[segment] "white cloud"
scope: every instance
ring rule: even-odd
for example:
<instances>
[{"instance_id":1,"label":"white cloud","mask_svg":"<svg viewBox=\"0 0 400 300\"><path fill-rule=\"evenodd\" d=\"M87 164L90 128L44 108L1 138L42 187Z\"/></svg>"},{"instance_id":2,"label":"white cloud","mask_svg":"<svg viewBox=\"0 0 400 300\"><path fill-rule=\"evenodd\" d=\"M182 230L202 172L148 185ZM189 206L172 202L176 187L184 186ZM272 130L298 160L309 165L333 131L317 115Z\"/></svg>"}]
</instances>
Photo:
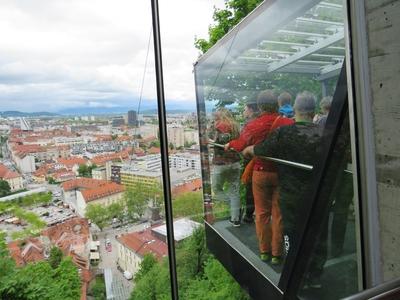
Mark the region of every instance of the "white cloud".
<instances>
[{"instance_id":1,"label":"white cloud","mask_svg":"<svg viewBox=\"0 0 400 300\"><path fill-rule=\"evenodd\" d=\"M57 111L72 107L110 107L131 105L139 96L151 24L151 14L150 1L113 0L34 0L3 0L0 4L0 69L0 110L18 109L26 111L45 110ZM212 21L212 12L214 4L221 7L224 0L162 0L160 4L160 17L163 52L165 91L167 99L186 103L195 101L192 65L199 53L193 46L195 35L202 37L207 35L208 26ZM152 37L143 93L145 100L156 99L153 46Z\"/></svg>"}]
</instances>

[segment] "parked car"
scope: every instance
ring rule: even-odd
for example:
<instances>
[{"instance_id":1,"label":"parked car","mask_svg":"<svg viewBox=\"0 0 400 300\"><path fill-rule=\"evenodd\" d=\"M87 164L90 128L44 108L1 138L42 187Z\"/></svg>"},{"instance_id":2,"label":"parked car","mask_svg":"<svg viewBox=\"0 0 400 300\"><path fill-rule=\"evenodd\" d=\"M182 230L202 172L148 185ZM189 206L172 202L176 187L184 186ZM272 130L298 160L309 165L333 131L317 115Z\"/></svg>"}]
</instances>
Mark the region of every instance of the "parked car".
<instances>
[{"instance_id":1,"label":"parked car","mask_svg":"<svg viewBox=\"0 0 400 300\"><path fill-rule=\"evenodd\" d=\"M123 275L127 280L132 280L133 276L132 273L129 272L129 271L125 271L124 270Z\"/></svg>"}]
</instances>

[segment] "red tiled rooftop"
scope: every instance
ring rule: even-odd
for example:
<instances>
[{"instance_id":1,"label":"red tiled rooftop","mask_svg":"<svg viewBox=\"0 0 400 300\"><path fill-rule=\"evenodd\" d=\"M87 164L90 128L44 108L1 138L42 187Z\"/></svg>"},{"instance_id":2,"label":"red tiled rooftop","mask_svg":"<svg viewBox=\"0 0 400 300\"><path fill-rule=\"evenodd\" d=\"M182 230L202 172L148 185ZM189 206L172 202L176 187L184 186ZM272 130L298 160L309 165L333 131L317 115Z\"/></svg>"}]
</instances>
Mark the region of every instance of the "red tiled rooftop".
<instances>
[{"instance_id":1,"label":"red tiled rooftop","mask_svg":"<svg viewBox=\"0 0 400 300\"><path fill-rule=\"evenodd\" d=\"M105 180L101 180L89 178L79 178L77 179L71 180L63 183L62 186L65 191L76 189L80 189L83 196L86 202L89 202L101 198L109 196L114 194L123 192L124 188L123 186L114 182L110 182Z\"/></svg>"},{"instance_id":2,"label":"red tiled rooftop","mask_svg":"<svg viewBox=\"0 0 400 300\"><path fill-rule=\"evenodd\" d=\"M64 165L68 167L72 167L75 165L79 165L86 164L87 160L83 158L79 157L72 157L68 158L60 158L56 161L59 161L57 162Z\"/></svg>"},{"instance_id":3,"label":"red tiled rooftop","mask_svg":"<svg viewBox=\"0 0 400 300\"><path fill-rule=\"evenodd\" d=\"M108 183L106 180L101 180L89 178L79 178L65 182L62 184L62 188L66 191L76 189L91 189L99 187Z\"/></svg>"},{"instance_id":4,"label":"red tiled rooftop","mask_svg":"<svg viewBox=\"0 0 400 300\"><path fill-rule=\"evenodd\" d=\"M123 151L110 154L100 155L93 157L91 160L92 163L98 166L103 165L107 162L109 161L120 160L124 160L128 158L129 158L129 153L128 149Z\"/></svg>"},{"instance_id":5,"label":"red tiled rooftop","mask_svg":"<svg viewBox=\"0 0 400 300\"><path fill-rule=\"evenodd\" d=\"M17 266L22 266L28 263L40 261L44 259L44 253L43 246L41 242L38 238L27 238L25 241L17 240L9 243L8 246L10 253L11 257L16 261Z\"/></svg>"},{"instance_id":6,"label":"red tiled rooftop","mask_svg":"<svg viewBox=\"0 0 400 300\"><path fill-rule=\"evenodd\" d=\"M160 148L158 147L152 147L146 151L150 154L159 154L160 152Z\"/></svg>"},{"instance_id":7,"label":"red tiled rooftop","mask_svg":"<svg viewBox=\"0 0 400 300\"><path fill-rule=\"evenodd\" d=\"M0 163L0 178L3 179L9 179L21 177L21 175L16 172L12 171L9 169L4 165Z\"/></svg>"},{"instance_id":8,"label":"red tiled rooftop","mask_svg":"<svg viewBox=\"0 0 400 300\"><path fill-rule=\"evenodd\" d=\"M143 231L130 233L119 236L117 239L121 244L143 257L146 254L151 253L155 255L157 259L161 259L162 257L167 256L168 252L167 244L163 241L159 240L159 239L152 235L150 228Z\"/></svg>"},{"instance_id":9,"label":"red tiled rooftop","mask_svg":"<svg viewBox=\"0 0 400 300\"><path fill-rule=\"evenodd\" d=\"M93 189L88 189L81 191L82 195L84 198L86 202L88 202L105 197L115 194L120 193L124 191L124 187L121 185L114 182L108 182L108 183L97 188Z\"/></svg>"},{"instance_id":10,"label":"red tiled rooftop","mask_svg":"<svg viewBox=\"0 0 400 300\"><path fill-rule=\"evenodd\" d=\"M196 191L201 189L202 187L202 181L200 178L196 178L196 179L186 182L182 184L177 185L172 187L172 191L171 191L174 196L176 196L180 194Z\"/></svg>"}]
</instances>

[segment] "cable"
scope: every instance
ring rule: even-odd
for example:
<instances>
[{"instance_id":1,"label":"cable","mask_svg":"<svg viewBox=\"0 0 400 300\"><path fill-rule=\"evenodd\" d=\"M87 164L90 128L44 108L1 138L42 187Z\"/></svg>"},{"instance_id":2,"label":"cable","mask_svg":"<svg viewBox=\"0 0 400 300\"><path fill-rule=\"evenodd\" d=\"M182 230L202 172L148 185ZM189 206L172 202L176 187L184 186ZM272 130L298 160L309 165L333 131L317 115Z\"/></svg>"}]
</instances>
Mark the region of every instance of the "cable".
<instances>
[{"instance_id":1,"label":"cable","mask_svg":"<svg viewBox=\"0 0 400 300\"><path fill-rule=\"evenodd\" d=\"M147 67L149 51L150 47L152 32L152 26L151 24L150 29L149 36L147 46L147 50L146 55L145 62L142 79L140 89L140 95L138 104L137 113L138 125L139 125L140 125L139 118L140 111L144 85L145 77L147 71ZM135 129L135 135L137 135L137 128L140 126L138 126Z\"/></svg>"}]
</instances>

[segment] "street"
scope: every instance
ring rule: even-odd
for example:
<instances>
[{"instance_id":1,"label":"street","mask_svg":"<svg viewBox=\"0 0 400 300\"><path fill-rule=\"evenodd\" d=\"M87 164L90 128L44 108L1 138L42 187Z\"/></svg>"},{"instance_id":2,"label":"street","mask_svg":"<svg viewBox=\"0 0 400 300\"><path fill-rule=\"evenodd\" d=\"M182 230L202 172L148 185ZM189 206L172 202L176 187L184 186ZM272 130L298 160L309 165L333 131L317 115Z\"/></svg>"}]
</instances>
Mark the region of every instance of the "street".
<instances>
[{"instance_id":1,"label":"street","mask_svg":"<svg viewBox=\"0 0 400 300\"><path fill-rule=\"evenodd\" d=\"M145 223L141 224L135 224L131 225L127 228L120 228L119 230L114 228L106 228L101 232L97 230L93 230L91 234L96 234L100 243L100 262L98 268L103 269L108 268L112 270L113 278L113 284L117 291L114 291L117 300L125 300L129 298L133 287L133 280L128 280L124 277L122 272L117 269L117 252L118 248L116 239L116 235L137 231L144 229L149 224ZM106 251L106 240L109 239L111 243L111 252Z\"/></svg>"}]
</instances>

